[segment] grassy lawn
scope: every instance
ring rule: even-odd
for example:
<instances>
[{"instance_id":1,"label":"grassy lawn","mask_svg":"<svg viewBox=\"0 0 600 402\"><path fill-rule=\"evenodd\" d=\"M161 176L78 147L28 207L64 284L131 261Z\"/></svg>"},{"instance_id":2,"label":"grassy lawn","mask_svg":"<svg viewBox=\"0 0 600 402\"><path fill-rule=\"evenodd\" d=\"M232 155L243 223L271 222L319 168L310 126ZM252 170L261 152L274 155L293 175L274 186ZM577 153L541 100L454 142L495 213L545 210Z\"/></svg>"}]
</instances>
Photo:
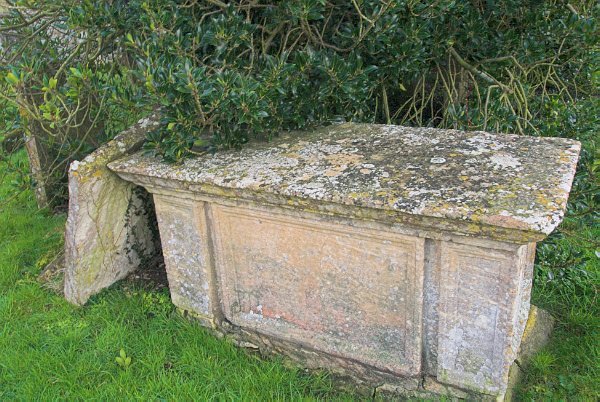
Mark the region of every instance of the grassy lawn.
<instances>
[{"instance_id":1,"label":"grassy lawn","mask_svg":"<svg viewBox=\"0 0 600 402\"><path fill-rule=\"evenodd\" d=\"M286 368L280 360L263 360L209 334L197 325L181 317L174 311L167 292L119 284L95 297L83 308L75 308L38 280L40 270L60 251L65 217L51 215L37 210L31 192L27 191L14 198L13 177L5 177L0 184L0 254L0 400L59 399L231 399L259 400L272 399L352 399L334 392L331 380L325 375L309 375L300 369ZM557 319L557 326L550 344L534 358L519 389L522 399L597 399L600 395L599 355L600 343L598 288L600 227L597 220L597 212L584 210L590 205L577 206L577 201L589 196L589 182L598 179L584 171L579 173L569 214L560 230L538 247L534 303L549 310ZM131 367L124 369L114 361L122 348L132 359ZM583 169L594 165L593 138L584 139L591 161ZM5 165L0 165L0 175L4 174Z\"/></svg>"}]
</instances>

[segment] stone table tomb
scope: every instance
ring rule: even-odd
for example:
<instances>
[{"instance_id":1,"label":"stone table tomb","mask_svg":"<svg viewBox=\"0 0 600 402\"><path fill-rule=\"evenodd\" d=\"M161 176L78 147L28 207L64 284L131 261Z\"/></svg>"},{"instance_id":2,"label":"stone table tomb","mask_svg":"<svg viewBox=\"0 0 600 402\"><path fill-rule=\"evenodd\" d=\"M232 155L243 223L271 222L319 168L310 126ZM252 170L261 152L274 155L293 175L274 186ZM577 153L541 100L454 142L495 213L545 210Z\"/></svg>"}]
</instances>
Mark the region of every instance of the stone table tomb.
<instances>
[{"instance_id":1,"label":"stone table tomb","mask_svg":"<svg viewBox=\"0 0 600 402\"><path fill-rule=\"evenodd\" d=\"M286 354L308 367L323 367L354 377L359 382L392 388L408 395L446 394L459 396L496 397L505 394L509 368L514 361L528 315L535 245L552 231L562 220L581 145L572 140L380 125L340 124L305 133L287 133L268 143L254 143L239 151L220 152L171 165L138 152L108 164L124 180L143 186L153 195L172 298L177 307L197 317L203 324L230 335L241 344Z\"/></svg>"}]
</instances>

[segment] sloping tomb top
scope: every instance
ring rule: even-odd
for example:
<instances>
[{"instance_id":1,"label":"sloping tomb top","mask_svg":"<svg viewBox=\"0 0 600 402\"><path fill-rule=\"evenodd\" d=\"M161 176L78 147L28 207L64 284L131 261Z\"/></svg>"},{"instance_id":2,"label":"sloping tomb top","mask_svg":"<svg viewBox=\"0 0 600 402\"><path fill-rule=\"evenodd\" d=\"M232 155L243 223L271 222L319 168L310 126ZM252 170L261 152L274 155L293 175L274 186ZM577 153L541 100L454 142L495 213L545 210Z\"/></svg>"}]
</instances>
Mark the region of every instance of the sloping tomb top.
<instances>
[{"instance_id":1,"label":"sloping tomb top","mask_svg":"<svg viewBox=\"0 0 600 402\"><path fill-rule=\"evenodd\" d=\"M463 221L547 235L562 221L581 145L576 141L559 138L546 138L427 128L414 128L386 125L344 123L325 127L306 133L285 133L268 143L251 143L240 151L226 151L187 160L178 166L138 153L109 164L113 171L203 185L203 189L237 189L289 198L319 200L344 205L393 211L406 214Z\"/></svg>"}]
</instances>

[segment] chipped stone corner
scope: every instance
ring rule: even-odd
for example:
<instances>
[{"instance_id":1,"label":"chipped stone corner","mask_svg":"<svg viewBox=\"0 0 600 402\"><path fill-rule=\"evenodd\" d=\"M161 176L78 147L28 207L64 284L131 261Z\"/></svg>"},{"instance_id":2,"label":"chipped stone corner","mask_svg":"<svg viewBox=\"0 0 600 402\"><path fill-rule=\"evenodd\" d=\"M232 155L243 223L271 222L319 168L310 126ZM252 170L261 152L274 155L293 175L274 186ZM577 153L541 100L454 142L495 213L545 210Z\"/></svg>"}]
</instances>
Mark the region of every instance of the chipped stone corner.
<instances>
[{"instance_id":1,"label":"chipped stone corner","mask_svg":"<svg viewBox=\"0 0 600 402\"><path fill-rule=\"evenodd\" d=\"M82 160L72 162L69 171L69 206L65 234L65 260L64 293L67 300L75 304L82 305L94 294L111 285L139 266L148 262L160 250L157 246L158 233L156 227L152 197L142 188L123 180L109 170L106 165L110 162L138 150L142 144L148 129L159 124L158 112L156 111L102 146Z\"/></svg>"}]
</instances>

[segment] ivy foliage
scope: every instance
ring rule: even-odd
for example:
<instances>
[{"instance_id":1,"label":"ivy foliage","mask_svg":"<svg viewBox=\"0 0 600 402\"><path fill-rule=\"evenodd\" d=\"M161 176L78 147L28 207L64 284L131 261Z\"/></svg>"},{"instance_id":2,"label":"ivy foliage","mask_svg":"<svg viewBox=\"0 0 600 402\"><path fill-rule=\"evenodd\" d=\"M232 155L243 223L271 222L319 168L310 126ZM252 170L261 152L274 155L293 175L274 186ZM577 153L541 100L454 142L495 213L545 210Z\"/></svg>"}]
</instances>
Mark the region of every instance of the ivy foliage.
<instances>
[{"instance_id":1,"label":"ivy foliage","mask_svg":"<svg viewBox=\"0 0 600 402\"><path fill-rule=\"evenodd\" d=\"M165 118L160 129L150 133L145 148L173 162L194 154L224 147L239 147L254 138L269 138L282 130L299 129L334 120L406 124L527 133L535 133L556 104L562 107L595 90L592 85L597 58L597 7L594 1L473 0L469 1L441 0L426 2L415 0L285 0L281 1L161 0L8 0L12 6L2 25L17 38L8 48L0 78L14 88L31 88L43 94L42 99L24 99L4 91L4 96L20 103L21 110L31 119L42 121L49 132L72 127L82 110L96 112L94 122L119 120L118 111L138 111L146 105L161 104ZM81 137L66 132L62 142L74 142L81 147ZM88 97L88 109L80 105Z\"/></svg>"}]
</instances>

